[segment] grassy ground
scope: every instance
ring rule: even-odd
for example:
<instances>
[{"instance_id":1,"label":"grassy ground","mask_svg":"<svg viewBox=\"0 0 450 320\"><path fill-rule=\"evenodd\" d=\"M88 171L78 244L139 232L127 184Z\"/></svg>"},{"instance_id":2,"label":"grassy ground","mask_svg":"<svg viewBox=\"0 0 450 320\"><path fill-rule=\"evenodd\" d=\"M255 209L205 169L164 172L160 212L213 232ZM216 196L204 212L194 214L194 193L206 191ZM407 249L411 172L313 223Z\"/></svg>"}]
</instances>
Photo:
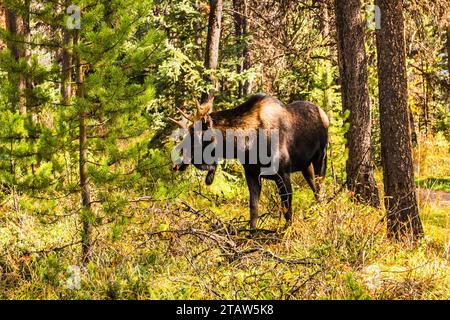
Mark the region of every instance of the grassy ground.
<instances>
[{"instance_id":1,"label":"grassy ground","mask_svg":"<svg viewBox=\"0 0 450 320\"><path fill-rule=\"evenodd\" d=\"M234 181L235 177L221 171L212 187L207 188L202 185L203 175L197 175L191 168L189 186L185 176L173 183L182 195L172 201L162 197L148 201L133 201L123 213L126 217L121 223L110 222L105 218L95 229L95 253L92 261L84 268L79 268L78 219L66 210L77 203L78 198L68 199L48 217L31 208L13 210L13 199L6 197L3 201L0 213L0 299L351 299L450 299L449 231L449 208L427 203L420 204L426 236L418 245L394 243L387 239L382 211L351 203L344 191L332 197L333 188L329 183L328 202L315 205L312 195L300 177L294 177L294 223L288 230L271 233L262 231L253 237L243 230L248 220L247 193L242 180ZM284 224L277 206L278 198L272 184L268 182L263 185L260 228L274 231Z\"/></svg>"},{"instance_id":2,"label":"grassy ground","mask_svg":"<svg viewBox=\"0 0 450 320\"><path fill-rule=\"evenodd\" d=\"M450 177L437 178L433 177L425 177L427 178L422 178L416 179L416 185L419 187L426 189L437 190L441 191L450 192Z\"/></svg>"}]
</instances>

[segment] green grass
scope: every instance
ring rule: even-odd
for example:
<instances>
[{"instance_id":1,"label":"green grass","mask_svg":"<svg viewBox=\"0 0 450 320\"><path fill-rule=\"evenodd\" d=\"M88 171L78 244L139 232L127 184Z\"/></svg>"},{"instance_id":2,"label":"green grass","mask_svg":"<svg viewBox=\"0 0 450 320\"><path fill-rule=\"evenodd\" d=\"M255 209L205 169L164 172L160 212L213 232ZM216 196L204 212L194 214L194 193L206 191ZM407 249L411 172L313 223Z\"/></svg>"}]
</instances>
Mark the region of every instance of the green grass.
<instances>
[{"instance_id":1,"label":"green grass","mask_svg":"<svg viewBox=\"0 0 450 320\"><path fill-rule=\"evenodd\" d=\"M115 223L96 225L94 256L88 267L80 269L80 288L70 288L73 267L79 267L80 245L62 246L78 240L78 225L76 216L63 216L57 221L44 221L29 208L23 208L20 212L14 211L13 199L6 199L0 211L0 298L5 299L288 299L450 299L450 269L446 252L448 244L448 208L436 207L432 204L423 204L421 210L426 236L419 244L401 244L387 240L382 211L352 203L344 191L327 203L317 204L301 178L294 177L294 224L286 230L273 233L261 233L253 237L235 230L246 226L248 217L247 192L244 180L230 181L230 177L219 172L215 184L210 187L203 186L203 176L192 180L188 188L180 190L182 199L191 205L190 209L177 200L131 203L123 214L134 213L122 226L119 234ZM264 181L260 210L260 229L275 230L285 223L280 217L279 202L274 185ZM75 196L54 210L77 205L78 200ZM180 188L181 184L174 182L172 189ZM190 171L185 174L197 175L196 171Z\"/></svg>"},{"instance_id":2,"label":"green grass","mask_svg":"<svg viewBox=\"0 0 450 320\"><path fill-rule=\"evenodd\" d=\"M431 177L428 177L424 178L420 178L416 179L416 186L421 188L428 189L450 192L450 177L437 178Z\"/></svg>"},{"instance_id":3,"label":"green grass","mask_svg":"<svg viewBox=\"0 0 450 320\"><path fill-rule=\"evenodd\" d=\"M422 188L427 189L438 190L448 192L450 192L450 177L438 178L430 177L426 177L428 178L417 178L416 181L416 186Z\"/></svg>"}]
</instances>

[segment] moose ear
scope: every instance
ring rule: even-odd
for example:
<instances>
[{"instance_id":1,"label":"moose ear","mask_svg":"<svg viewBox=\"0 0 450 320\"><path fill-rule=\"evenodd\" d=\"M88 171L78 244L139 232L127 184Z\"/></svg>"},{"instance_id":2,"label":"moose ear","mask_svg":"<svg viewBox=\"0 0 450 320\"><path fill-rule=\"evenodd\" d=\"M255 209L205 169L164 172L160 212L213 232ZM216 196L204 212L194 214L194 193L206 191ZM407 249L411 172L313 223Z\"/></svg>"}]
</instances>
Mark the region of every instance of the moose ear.
<instances>
[{"instance_id":1,"label":"moose ear","mask_svg":"<svg viewBox=\"0 0 450 320\"><path fill-rule=\"evenodd\" d=\"M213 105L214 97L210 97L205 103L201 104L197 102L197 113L196 118L199 119L203 118L205 116L212 111Z\"/></svg>"}]
</instances>

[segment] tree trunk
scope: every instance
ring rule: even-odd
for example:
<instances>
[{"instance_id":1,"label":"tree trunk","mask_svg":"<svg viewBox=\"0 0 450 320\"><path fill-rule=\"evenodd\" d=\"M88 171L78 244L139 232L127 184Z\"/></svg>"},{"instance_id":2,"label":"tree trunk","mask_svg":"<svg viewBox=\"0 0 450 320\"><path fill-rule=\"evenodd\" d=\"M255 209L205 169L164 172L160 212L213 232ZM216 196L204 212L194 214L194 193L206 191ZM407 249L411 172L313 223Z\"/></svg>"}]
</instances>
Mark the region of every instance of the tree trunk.
<instances>
[{"instance_id":1,"label":"tree trunk","mask_svg":"<svg viewBox=\"0 0 450 320\"><path fill-rule=\"evenodd\" d=\"M333 88L334 81L332 71L333 62L331 57L333 56L332 48L329 44L333 36L331 30L331 23L330 19L334 0L326 0L321 3L322 21L321 26L323 37L323 43L326 47L326 53L329 58L324 61L325 77L324 81L325 83L325 89L322 107L328 115L330 123L334 123ZM332 159L334 154L334 142L332 136L330 135L328 143L329 147L327 149L329 154L328 159ZM332 175L333 185L336 192L337 182L337 178L332 161L330 161L331 175Z\"/></svg>"},{"instance_id":2,"label":"tree trunk","mask_svg":"<svg viewBox=\"0 0 450 320\"><path fill-rule=\"evenodd\" d=\"M391 238L400 239L406 236L410 236L414 239L420 238L424 233L419 215L415 191L410 127L408 111L408 96L404 30L404 21L402 9L402 0L376 0L376 4L381 10L381 28L376 30L376 38L378 61L379 93L379 100L381 131L381 154L384 174L385 205L387 212L387 222L388 234Z\"/></svg>"},{"instance_id":3,"label":"tree trunk","mask_svg":"<svg viewBox=\"0 0 450 320\"><path fill-rule=\"evenodd\" d=\"M241 11L241 4L242 0L233 0L233 11L235 31L236 43L239 51L242 45L242 19L243 19ZM238 63L236 67L237 74L241 74L243 70L243 64L241 60L241 56L238 52ZM243 94L243 84L241 80L240 79L238 86L238 98L242 98Z\"/></svg>"},{"instance_id":4,"label":"tree trunk","mask_svg":"<svg viewBox=\"0 0 450 320\"><path fill-rule=\"evenodd\" d=\"M325 83L326 87L323 108L330 116L330 122L334 121L333 120L333 77L331 68L332 68L331 58L324 61L324 67L326 71L326 76ZM322 28L324 43L329 42L332 36L331 32L330 19L330 15L331 7L330 0L328 0L323 2L322 6ZM330 46L327 45L326 50L328 56L331 56Z\"/></svg>"},{"instance_id":5,"label":"tree trunk","mask_svg":"<svg viewBox=\"0 0 450 320\"><path fill-rule=\"evenodd\" d=\"M418 142L417 137L416 127L415 125L414 116L410 106L408 106L408 115L410 123L411 137L412 145L414 148L416 147Z\"/></svg>"},{"instance_id":6,"label":"tree trunk","mask_svg":"<svg viewBox=\"0 0 450 320\"><path fill-rule=\"evenodd\" d=\"M203 55L202 48L202 26L201 21L197 19L197 20L194 21L194 25L193 26L195 31L194 42L196 47L195 50L196 57L198 60L202 60L202 53ZM199 11L201 10L200 4L198 0L196 0L195 4L195 8Z\"/></svg>"},{"instance_id":7,"label":"tree trunk","mask_svg":"<svg viewBox=\"0 0 450 320\"><path fill-rule=\"evenodd\" d=\"M426 62L425 64L423 60L421 61L422 75L422 92L423 96L422 107L423 122L423 126L425 133L425 135L428 135L429 120L428 115L428 68Z\"/></svg>"},{"instance_id":8,"label":"tree trunk","mask_svg":"<svg viewBox=\"0 0 450 320\"><path fill-rule=\"evenodd\" d=\"M76 93L79 100L79 160L79 168L82 208L81 212L82 234L82 248L81 259L83 264L87 264L90 260L92 255L92 225L89 218L92 214L91 209L90 192L87 169L87 130L86 121L87 115L84 109L85 88L84 87L85 73L83 64L79 53L76 57L77 91ZM73 42L75 46L79 44L80 38L79 31L76 31Z\"/></svg>"},{"instance_id":9,"label":"tree trunk","mask_svg":"<svg viewBox=\"0 0 450 320\"><path fill-rule=\"evenodd\" d=\"M73 43L72 35L68 29L64 26L62 29L62 48L60 52L61 70L61 87L60 85L61 103L62 105L67 106L70 104L70 99L72 96L72 87L73 53L72 49ZM70 4L69 0L65 0L65 2L61 5L61 9L64 13Z\"/></svg>"},{"instance_id":10,"label":"tree trunk","mask_svg":"<svg viewBox=\"0 0 450 320\"><path fill-rule=\"evenodd\" d=\"M233 0L233 11L235 30L235 36L237 41L238 53L239 62L237 66L237 73L240 74L251 68L250 52L246 37L248 37L249 30L249 26L248 15L249 13L247 0ZM250 81L243 81L239 81L238 94L238 98L249 95L251 91L251 85Z\"/></svg>"},{"instance_id":11,"label":"tree trunk","mask_svg":"<svg viewBox=\"0 0 450 320\"><path fill-rule=\"evenodd\" d=\"M448 81L450 85L450 13L448 14L447 23L447 52L448 76Z\"/></svg>"},{"instance_id":12,"label":"tree trunk","mask_svg":"<svg viewBox=\"0 0 450 320\"><path fill-rule=\"evenodd\" d=\"M5 11L5 20L6 30L10 33L11 37L17 37L19 29L18 23L19 25L19 23L17 15L10 8L6 8ZM17 44L14 40L15 39L10 39L7 41L7 45L11 52L14 58L17 62L20 58L20 53L19 48Z\"/></svg>"},{"instance_id":13,"label":"tree trunk","mask_svg":"<svg viewBox=\"0 0 450 320\"><path fill-rule=\"evenodd\" d=\"M371 146L371 114L368 81L367 60L365 50L365 43L363 22L360 11L360 0L335 0L335 7L339 64L341 77L341 85L343 109L351 111L348 120L350 127L346 134L348 151L348 157L346 165L348 188L355 193L356 198L375 207L379 207L380 203L378 191L374 177Z\"/></svg>"},{"instance_id":14,"label":"tree trunk","mask_svg":"<svg viewBox=\"0 0 450 320\"><path fill-rule=\"evenodd\" d=\"M6 30L6 12L5 7L3 7L0 3L0 29L2 29ZM0 40L0 51L5 49L6 48L6 44L1 38Z\"/></svg>"},{"instance_id":15,"label":"tree trunk","mask_svg":"<svg viewBox=\"0 0 450 320\"><path fill-rule=\"evenodd\" d=\"M22 19L10 8L6 8L5 19L6 29L10 34L10 38L7 42L7 46L10 50L17 64L23 56L24 58L24 52L23 48L25 45L20 46L17 41L17 37L24 34L24 24ZM21 72L17 74L9 74L9 81L15 84L17 88L17 94L11 98L12 108L13 111L19 110L21 114L26 114L26 101L24 97L26 86L26 80L24 75Z\"/></svg>"},{"instance_id":16,"label":"tree trunk","mask_svg":"<svg viewBox=\"0 0 450 320\"><path fill-rule=\"evenodd\" d=\"M24 39L23 56L29 68L31 65L31 51L30 47L31 39L30 16L31 6L31 0L25 0L25 14L22 19L23 29L23 37ZM37 116L33 106L31 96L34 85L29 77L24 76L26 75L21 74L21 86L25 88L22 92L20 105L22 109L21 108L21 113L24 114L29 110L31 110L33 122L37 122Z\"/></svg>"},{"instance_id":17,"label":"tree trunk","mask_svg":"<svg viewBox=\"0 0 450 320\"><path fill-rule=\"evenodd\" d=\"M244 37L243 42L243 47L242 51L243 59L243 71L249 70L251 67L251 62L250 51L248 42L249 30L249 21L248 17L249 13L248 6L248 0L242 0L243 7L242 26L242 37ZM245 80L243 86L243 92L244 96L248 96L252 90L252 84L249 80Z\"/></svg>"},{"instance_id":18,"label":"tree trunk","mask_svg":"<svg viewBox=\"0 0 450 320\"><path fill-rule=\"evenodd\" d=\"M72 41L71 36L69 31L63 28L63 45L61 61L61 86L60 90L61 94L61 104L66 106L69 105L72 92L72 49L71 51Z\"/></svg>"},{"instance_id":19,"label":"tree trunk","mask_svg":"<svg viewBox=\"0 0 450 320\"><path fill-rule=\"evenodd\" d=\"M204 65L205 69L211 72L217 69L218 64L219 50L220 39L221 29L222 5L222 0L210 0L210 8L208 30L206 46L205 59ZM218 82L216 77L211 73L209 79L213 86L213 90L210 90L208 94L203 95L202 102L204 102L213 96L215 90L217 90Z\"/></svg>"}]
</instances>

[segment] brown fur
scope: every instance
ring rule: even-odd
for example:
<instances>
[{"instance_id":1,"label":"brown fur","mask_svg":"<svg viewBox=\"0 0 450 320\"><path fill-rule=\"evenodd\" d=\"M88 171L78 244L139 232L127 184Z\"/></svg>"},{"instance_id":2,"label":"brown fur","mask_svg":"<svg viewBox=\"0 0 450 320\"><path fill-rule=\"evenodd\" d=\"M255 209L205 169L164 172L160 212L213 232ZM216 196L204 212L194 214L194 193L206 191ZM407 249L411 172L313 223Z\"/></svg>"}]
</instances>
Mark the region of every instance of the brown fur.
<instances>
[{"instance_id":1,"label":"brown fur","mask_svg":"<svg viewBox=\"0 0 450 320\"><path fill-rule=\"evenodd\" d=\"M323 123L325 128L329 128L329 123L330 125L329 119L325 112L322 108L318 107L319 112L322 120L322 124Z\"/></svg>"},{"instance_id":2,"label":"brown fur","mask_svg":"<svg viewBox=\"0 0 450 320\"><path fill-rule=\"evenodd\" d=\"M227 135L227 130L235 130L235 141L246 136L251 137L248 132L263 128L268 131L279 130L279 147L277 155L279 162L277 171L268 175L261 175L264 164L260 162L254 163L243 163L244 170L250 194L250 230L255 230L257 225L258 211L258 203L261 191L261 178L269 179L276 182L284 209L287 227L292 222L292 188L289 175L294 172L301 171L314 193L319 200L320 186L315 184L315 177L319 176L320 180L325 176L329 121L324 111L317 106L309 102L297 101L286 106L275 98L260 93L251 97L245 102L236 108L215 112L205 115L201 118L203 123L203 131L211 128L218 129ZM198 169L208 171L205 181L208 186L213 182L217 163L198 163L194 164ZM250 139L245 139L245 144L235 144L235 150L246 151L252 150L249 145L257 141ZM198 108L200 114L208 108ZM183 164L179 170L185 170L187 164ZM209 142L204 144L204 147L209 146ZM235 157L234 153L231 157Z\"/></svg>"},{"instance_id":3,"label":"brown fur","mask_svg":"<svg viewBox=\"0 0 450 320\"><path fill-rule=\"evenodd\" d=\"M276 128L280 120L287 121L291 121L291 115L279 101L269 96L266 96L249 108L242 110L238 110L234 109L211 113L209 116L213 127L220 130L224 131L228 129L251 130L262 128L265 129L272 129ZM234 111L235 117L230 118L230 114Z\"/></svg>"}]
</instances>

